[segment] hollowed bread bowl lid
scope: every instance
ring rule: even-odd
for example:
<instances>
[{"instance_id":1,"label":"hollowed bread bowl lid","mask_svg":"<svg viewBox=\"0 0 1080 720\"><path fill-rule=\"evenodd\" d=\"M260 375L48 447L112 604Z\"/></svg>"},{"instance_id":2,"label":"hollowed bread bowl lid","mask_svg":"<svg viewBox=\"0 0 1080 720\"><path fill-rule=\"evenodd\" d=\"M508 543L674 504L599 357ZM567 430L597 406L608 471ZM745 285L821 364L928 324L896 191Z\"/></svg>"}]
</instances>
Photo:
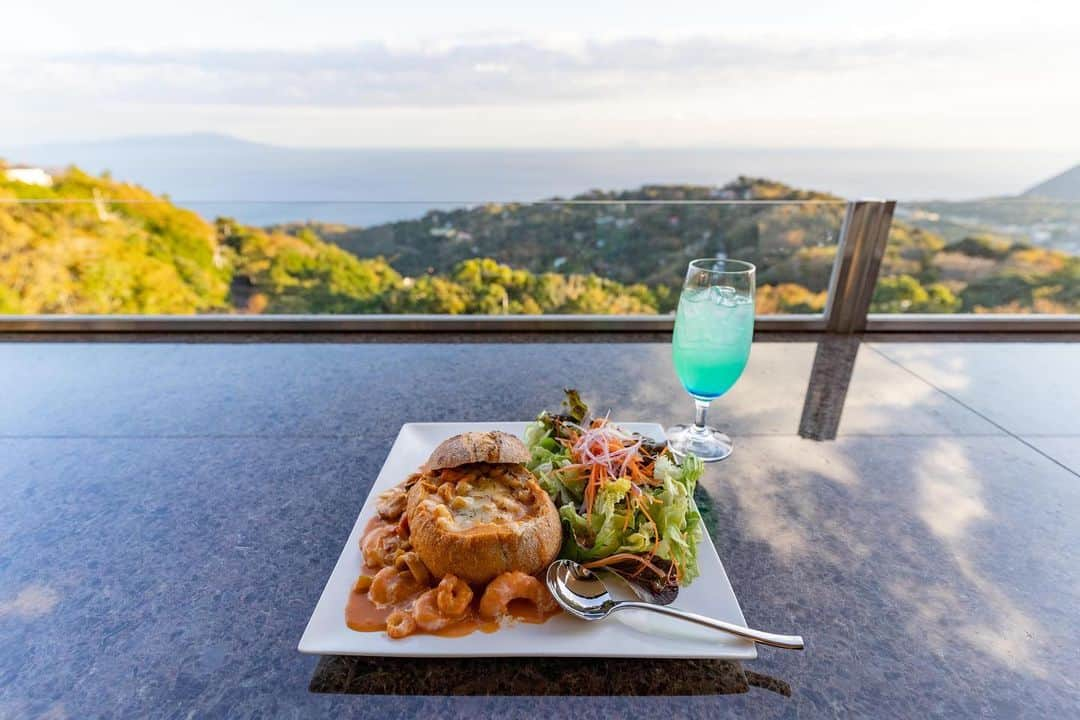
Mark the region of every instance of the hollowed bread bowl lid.
<instances>
[{"instance_id":1,"label":"hollowed bread bowl lid","mask_svg":"<svg viewBox=\"0 0 1080 720\"><path fill-rule=\"evenodd\" d=\"M520 464L526 463L530 458L530 452L520 439L513 435L500 431L488 431L486 432L467 432L450 437L438 445L432 453L424 467L428 472L440 469L457 467L473 463L499 464L503 463Z\"/></svg>"}]
</instances>

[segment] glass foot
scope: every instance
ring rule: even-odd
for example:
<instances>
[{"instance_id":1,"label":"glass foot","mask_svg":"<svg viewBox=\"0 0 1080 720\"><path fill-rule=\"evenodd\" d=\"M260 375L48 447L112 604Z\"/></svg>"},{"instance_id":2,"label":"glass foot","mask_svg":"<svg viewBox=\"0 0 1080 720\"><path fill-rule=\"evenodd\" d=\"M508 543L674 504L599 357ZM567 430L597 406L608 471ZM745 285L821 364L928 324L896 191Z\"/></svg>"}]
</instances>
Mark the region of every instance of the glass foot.
<instances>
[{"instance_id":1,"label":"glass foot","mask_svg":"<svg viewBox=\"0 0 1080 720\"><path fill-rule=\"evenodd\" d=\"M733 443L729 436L712 427L699 428L693 425L677 425L666 429L666 434L669 446L674 454L681 456L691 453L704 462L716 462L727 458L733 452Z\"/></svg>"}]
</instances>

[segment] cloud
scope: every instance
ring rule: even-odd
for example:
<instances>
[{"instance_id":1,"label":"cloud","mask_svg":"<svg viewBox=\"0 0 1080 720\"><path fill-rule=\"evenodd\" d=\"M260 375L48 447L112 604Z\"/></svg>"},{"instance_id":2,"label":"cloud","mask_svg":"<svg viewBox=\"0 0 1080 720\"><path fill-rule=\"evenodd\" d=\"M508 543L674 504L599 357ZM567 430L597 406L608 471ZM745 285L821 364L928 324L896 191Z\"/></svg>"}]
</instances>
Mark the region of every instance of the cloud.
<instances>
[{"instance_id":1,"label":"cloud","mask_svg":"<svg viewBox=\"0 0 1080 720\"><path fill-rule=\"evenodd\" d=\"M819 75L872 64L902 62L909 54L926 49L887 39L845 45L796 45L775 40L753 43L714 37L671 39L634 37L605 41L586 41L575 47L554 47L526 40L439 44L430 48L397 48L379 43L304 52L264 50L198 50L146 52L120 51L84 53L0 64L0 92L34 105L55 104L76 98L149 104L356 107L448 107L478 105L515 105L703 90L761 81L775 75Z\"/></svg>"}]
</instances>

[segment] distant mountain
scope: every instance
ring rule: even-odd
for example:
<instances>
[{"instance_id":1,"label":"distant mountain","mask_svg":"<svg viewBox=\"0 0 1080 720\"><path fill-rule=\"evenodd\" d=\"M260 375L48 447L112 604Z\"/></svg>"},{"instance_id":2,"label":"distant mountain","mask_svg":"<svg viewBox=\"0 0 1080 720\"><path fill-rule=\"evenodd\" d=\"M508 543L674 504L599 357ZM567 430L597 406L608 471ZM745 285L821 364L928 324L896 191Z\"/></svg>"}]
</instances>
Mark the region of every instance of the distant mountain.
<instances>
[{"instance_id":1,"label":"distant mountain","mask_svg":"<svg viewBox=\"0 0 1080 720\"><path fill-rule=\"evenodd\" d=\"M271 148L272 146L249 141L225 134L205 132L198 133L167 135L136 135L89 141L37 144L22 146L27 150L33 152L53 152L63 150L83 151L88 150L114 150L152 149L156 151L181 150L217 150L239 148Z\"/></svg>"},{"instance_id":2,"label":"distant mountain","mask_svg":"<svg viewBox=\"0 0 1080 720\"><path fill-rule=\"evenodd\" d=\"M120 174L129 166L149 172L156 166L186 172L234 163L239 160L248 161L279 149L272 146L255 143L220 134L208 133L197 133L186 135L137 136L95 141L32 145L0 149L0 155L12 160L62 168L72 163L92 172L100 172L107 169Z\"/></svg>"},{"instance_id":3,"label":"distant mountain","mask_svg":"<svg viewBox=\"0 0 1080 720\"><path fill-rule=\"evenodd\" d=\"M164 193L207 219L223 214L254 225L310 220L365 226L419 217L432 208L452 209L452 201L531 201L556 196L567 197L591 188L612 189L659 185L721 185L741 175L778 178L797 187L810 187L847 198L888 197L900 200L953 199L1009 195L1058 169L1061 155L1052 153L884 149L788 148L635 148L544 150L517 149L461 150L431 149L293 148L256 143L218 134L131 137L100 141L11 147L0 145L0 158L55 167L74 164L95 175L109 169L113 176L137 183L158 194Z\"/></svg>"},{"instance_id":4,"label":"distant mountain","mask_svg":"<svg viewBox=\"0 0 1080 720\"><path fill-rule=\"evenodd\" d=\"M1029 244L1080 256L1080 164L1036 185L1018 195L965 201L904 203L897 207L896 216L916 226L942 236L946 241L953 243L973 235L990 235L1014 243Z\"/></svg>"},{"instance_id":5,"label":"distant mountain","mask_svg":"<svg viewBox=\"0 0 1080 720\"><path fill-rule=\"evenodd\" d=\"M1080 201L1080 164L1026 190L1022 195L1027 196L1068 201Z\"/></svg>"}]
</instances>

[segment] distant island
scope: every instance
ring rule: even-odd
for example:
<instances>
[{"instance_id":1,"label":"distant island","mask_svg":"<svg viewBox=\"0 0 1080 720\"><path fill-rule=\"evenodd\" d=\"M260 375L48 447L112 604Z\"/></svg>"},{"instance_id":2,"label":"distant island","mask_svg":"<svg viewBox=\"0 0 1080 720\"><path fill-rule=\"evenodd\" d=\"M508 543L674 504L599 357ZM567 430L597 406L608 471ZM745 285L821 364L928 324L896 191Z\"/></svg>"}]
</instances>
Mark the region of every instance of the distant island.
<instances>
[{"instance_id":1,"label":"distant island","mask_svg":"<svg viewBox=\"0 0 1080 720\"><path fill-rule=\"evenodd\" d=\"M403 313L494 314L587 313L650 314L672 312L688 259L721 254L753 260L759 267L758 309L762 313L813 313L822 311L844 207L839 198L759 178L741 177L723 186L655 185L619 192L594 191L574 197L582 204L487 204L452 210L430 210L418 219L378 224L362 228L314 222L258 227L226 217L207 219L135 185L69 168L49 175L47 184L0 169L0 297L0 313L250 313ZM974 231L952 221L937 231L943 219L930 208L914 208L894 223L872 310L876 312L1080 312L1080 258L1007 233ZM816 201L808 204L666 204L662 202L718 199ZM60 200L83 202L14 202Z\"/></svg>"}]
</instances>

